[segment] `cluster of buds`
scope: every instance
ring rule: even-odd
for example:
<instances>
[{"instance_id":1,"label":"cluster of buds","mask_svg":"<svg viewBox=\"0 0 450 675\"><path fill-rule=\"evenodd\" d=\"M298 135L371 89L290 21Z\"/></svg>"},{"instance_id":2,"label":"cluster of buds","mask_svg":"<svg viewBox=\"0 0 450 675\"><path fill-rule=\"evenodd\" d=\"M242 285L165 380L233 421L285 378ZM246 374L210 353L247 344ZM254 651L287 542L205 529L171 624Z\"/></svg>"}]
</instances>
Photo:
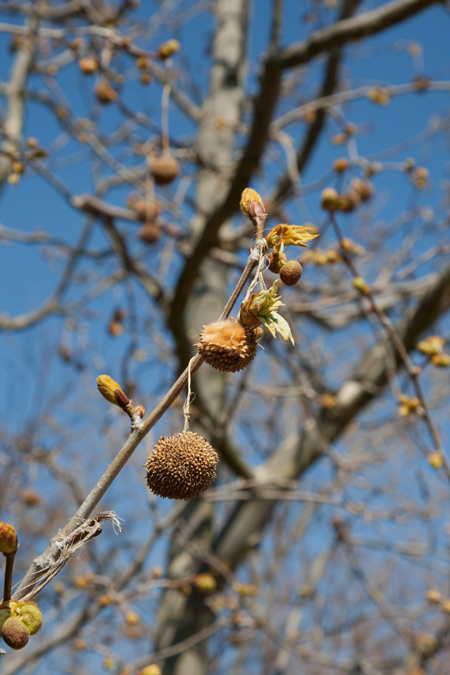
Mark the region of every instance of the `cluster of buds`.
<instances>
[{"instance_id":1,"label":"cluster of buds","mask_svg":"<svg viewBox=\"0 0 450 675\"><path fill-rule=\"evenodd\" d=\"M26 144L28 149L21 152L8 152L6 154L10 160L10 172L7 179L10 184L14 185L18 184L27 167L27 162L36 159L42 159L47 157L47 152L38 146L38 141L34 138L28 138Z\"/></svg>"},{"instance_id":2,"label":"cluster of buds","mask_svg":"<svg viewBox=\"0 0 450 675\"><path fill-rule=\"evenodd\" d=\"M326 188L322 191L321 198L321 205L324 210L331 212L340 211L346 213L354 211L360 204L369 200L373 194L373 186L368 180L358 179L353 179L346 193L339 194L335 188Z\"/></svg>"},{"instance_id":3,"label":"cluster of buds","mask_svg":"<svg viewBox=\"0 0 450 675\"><path fill-rule=\"evenodd\" d=\"M11 582L14 559L18 546L17 534L14 527L10 523L0 522L0 551L5 557L6 561L4 594L3 601L0 605L0 636L9 647L16 650L22 649L28 643L30 636L38 632L42 625L42 614L36 604L31 602L21 602L11 601Z\"/></svg>"},{"instance_id":4,"label":"cluster of buds","mask_svg":"<svg viewBox=\"0 0 450 675\"><path fill-rule=\"evenodd\" d=\"M401 394L398 399L399 403L398 411L397 411L400 416L407 416L414 413L420 415L422 415L424 411L419 398L417 397L410 396L406 394Z\"/></svg>"},{"instance_id":5,"label":"cluster of buds","mask_svg":"<svg viewBox=\"0 0 450 675\"><path fill-rule=\"evenodd\" d=\"M148 57L141 55L136 60L136 65L140 73L140 80L141 84L146 85L150 84L152 78L151 74L150 65L150 61Z\"/></svg>"},{"instance_id":6,"label":"cluster of buds","mask_svg":"<svg viewBox=\"0 0 450 675\"><path fill-rule=\"evenodd\" d=\"M240 315L240 322L246 326L263 325L275 339L278 332L284 340L290 340L294 345L294 341L290 327L287 321L278 312L279 307L283 305L281 301L281 296L277 295L278 289L278 281L275 281L270 289L252 294L249 298L241 304Z\"/></svg>"},{"instance_id":7,"label":"cluster of buds","mask_svg":"<svg viewBox=\"0 0 450 675\"><path fill-rule=\"evenodd\" d=\"M371 87L368 91L367 96L370 101L379 105L383 106L387 106L390 102L390 95L389 91L385 88L377 86Z\"/></svg>"},{"instance_id":8,"label":"cluster of buds","mask_svg":"<svg viewBox=\"0 0 450 675\"><path fill-rule=\"evenodd\" d=\"M305 247L307 243L318 236L317 230L314 226L309 224L304 226L282 224L278 224L271 231L266 238L267 246L272 249L267 255L267 262L269 270L274 273L279 275L281 280L285 285L290 286L297 284L302 275L302 265L296 260L287 260L287 256L284 252L284 248L291 245Z\"/></svg>"},{"instance_id":9,"label":"cluster of buds","mask_svg":"<svg viewBox=\"0 0 450 675\"><path fill-rule=\"evenodd\" d=\"M430 336L417 344L418 351L429 358L430 362L437 367L442 368L446 368L450 366L450 355L443 352L445 341L441 336Z\"/></svg>"},{"instance_id":10,"label":"cluster of buds","mask_svg":"<svg viewBox=\"0 0 450 675\"><path fill-rule=\"evenodd\" d=\"M333 249L323 250L316 249L314 250L309 250L304 254L302 258L302 262L308 262L318 266L322 266L330 264L334 264L342 261L342 256L337 250Z\"/></svg>"},{"instance_id":11,"label":"cluster of buds","mask_svg":"<svg viewBox=\"0 0 450 675\"><path fill-rule=\"evenodd\" d=\"M443 596L440 590L436 588L430 588L425 594L426 599L430 605L438 605L445 613L450 613L450 599Z\"/></svg>"},{"instance_id":12,"label":"cluster of buds","mask_svg":"<svg viewBox=\"0 0 450 675\"><path fill-rule=\"evenodd\" d=\"M118 406L122 410L127 413L131 420L133 428L140 428L145 412L145 408L141 405L134 405L132 400L123 392L119 384L113 380L109 375L101 375L97 377L97 388L104 398L111 403Z\"/></svg>"},{"instance_id":13,"label":"cluster of buds","mask_svg":"<svg viewBox=\"0 0 450 675\"><path fill-rule=\"evenodd\" d=\"M429 171L424 167L418 166L420 167L415 168L412 174L412 180L416 188L420 190L424 190L428 187L429 175Z\"/></svg>"},{"instance_id":14,"label":"cluster of buds","mask_svg":"<svg viewBox=\"0 0 450 675\"><path fill-rule=\"evenodd\" d=\"M17 650L24 648L28 642L31 635L36 634L40 629L42 625L42 613L36 604L31 602L18 602L11 601L0 604L0 634L5 643L11 648Z\"/></svg>"}]
</instances>

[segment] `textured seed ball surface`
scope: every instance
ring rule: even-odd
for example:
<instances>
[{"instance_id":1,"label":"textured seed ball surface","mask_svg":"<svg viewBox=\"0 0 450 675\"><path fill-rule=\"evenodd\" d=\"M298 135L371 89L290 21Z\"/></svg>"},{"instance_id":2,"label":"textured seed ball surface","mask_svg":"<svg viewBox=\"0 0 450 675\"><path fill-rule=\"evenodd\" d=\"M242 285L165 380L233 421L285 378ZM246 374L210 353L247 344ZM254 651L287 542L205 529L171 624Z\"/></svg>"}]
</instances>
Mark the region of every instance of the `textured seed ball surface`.
<instances>
[{"instance_id":1,"label":"textured seed ball surface","mask_svg":"<svg viewBox=\"0 0 450 675\"><path fill-rule=\"evenodd\" d=\"M300 279L302 275L302 267L298 261L291 260L286 263L281 269L280 274L280 278L284 284L288 286L292 286L296 284Z\"/></svg>"},{"instance_id":2,"label":"textured seed ball surface","mask_svg":"<svg viewBox=\"0 0 450 675\"><path fill-rule=\"evenodd\" d=\"M146 464L148 487L156 494L166 498L186 500L197 496L206 490L215 479L218 456L216 452L206 440L196 433L187 431L172 435L168 437L161 436Z\"/></svg>"},{"instance_id":3,"label":"textured seed ball surface","mask_svg":"<svg viewBox=\"0 0 450 675\"><path fill-rule=\"evenodd\" d=\"M160 157L152 156L149 159L150 171L157 185L165 185L170 183L176 179L180 172L180 167L177 159L169 155L164 155Z\"/></svg>"},{"instance_id":4,"label":"textured seed ball surface","mask_svg":"<svg viewBox=\"0 0 450 675\"><path fill-rule=\"evenodd\" d=\"M1 631L1 636L6 644L11 648L16 650L21 649L27 645L30 636L30 632L28 629L18 617L11 617L6 620L3 625Z\"/></svg>"},{"instance_id":5,"label":"textured seed ball surface","mask_svg":"<svg viewBox=\"0 0 450 675\"><path fill-rule=\"evenodd\" d=\"M217 322L204 326L200 334L200 342L195 345L207 363L216 369L227 372L237 372L245 368L255 358L257 347L257 334L252 326L243 326L237 322L229 320Z\"/></svg>"}]
</instances>

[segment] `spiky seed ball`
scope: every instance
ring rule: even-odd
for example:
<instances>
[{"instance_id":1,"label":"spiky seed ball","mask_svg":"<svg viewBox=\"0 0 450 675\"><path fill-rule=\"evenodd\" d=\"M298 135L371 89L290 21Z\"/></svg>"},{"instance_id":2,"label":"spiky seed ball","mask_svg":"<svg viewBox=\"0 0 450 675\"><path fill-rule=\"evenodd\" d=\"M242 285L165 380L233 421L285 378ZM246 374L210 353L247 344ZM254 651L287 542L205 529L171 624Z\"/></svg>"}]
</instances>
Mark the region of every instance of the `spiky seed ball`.
<instances>
[{"instance_id":1,"label":"spiky seed ball","mask_svg":"<svg viewBox=\"0 0 450 675\"><path fill-rule=\"evenodd\" d=\"M303 270L301 265L298 261L290 260L281 268L280 273L280 278L283 283L288 286L292 286L298 283L302 275Z\"/></svg>"},{"instance_id":2,"label":"spiky seed ball","mask_svg":"<svg viewBox=\"0 0 450 675\"><path fill-rule=\"evenodd\" d=\"M28 642L30 635L30 631L18 617L9 617L3 624L1 631L1 636L6 644L11 648L17 650L24 648Z\"/></svg>"},{"instance_id":3,"label":"spiky seed ball","mask_svg":"<svg viewBox=\"0 0 450 675\"><path fill-rule=\"evenodd\" d=\"M140 240L148 244L154 244L160 239L161 233L160 227L156 223L152 222L147 222L139 230L137 235Z\"/></svg>"},{"instance_id":4,"label":"spiky seed ball","mask_svg":"<svg viewBox=\"0 0 450 675\"><path fill-rule=\"evenodd\" d=\"M157 185L165 185L174 181L178 176L180 172L180 166L178 160L170 155L167 154L160 157L152 155L148 157L148 161L150 168L150 172L154 180Z\"/></svg>"},{"instance_id":5,"label":"spiky seed ball","mask_svg":"<svg viewBox=\"0 0 450 675\"><path fill-rule=\"evenodd\" d=\"M232 372L237 372L245 368L253 359L256 354L258 333L250 326L244 326L234 320L226 320L212 323L204 326L200 334L200 342L194 345L209 365L221 371Z\"/></svg>"},{"instance_id":6,"label":"spiky seed ball","mask_svg":"<svg viewBox=\"0 0 450 675\"><path fill-rule=\"evenodd\" d=\"M166 437L161 436L146 464L148 487L156 494L166 498L186 500L197 496L206 490L212 483L216 476L216 468L218 461L218 455L209 443L197 433L186 431Z\"/></svg>"}]
</instances>

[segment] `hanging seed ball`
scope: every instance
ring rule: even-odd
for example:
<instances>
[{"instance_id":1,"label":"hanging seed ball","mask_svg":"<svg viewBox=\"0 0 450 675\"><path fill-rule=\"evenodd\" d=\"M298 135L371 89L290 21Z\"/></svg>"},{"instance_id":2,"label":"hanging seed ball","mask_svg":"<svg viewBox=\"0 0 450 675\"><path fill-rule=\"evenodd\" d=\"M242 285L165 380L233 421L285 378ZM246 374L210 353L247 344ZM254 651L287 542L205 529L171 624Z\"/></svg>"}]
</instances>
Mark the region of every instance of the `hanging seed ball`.
<instances>
[{"instance_id":1,"label":"hanging seed ball","mask_svg":"<svg viewBox=\"0 0 450 675\"><path fill-rule=\"evenodd\" d=\"M160 227L156 223L152 222L146 222L141 228L138 232L138 238L145 243L150 245L156 243L160 239L161 233Z\"/></svg>"},{"instance_id":2,"label":"hanging seed ball","mask_svg":"<svg viewBox=\"0 0 450 675\"><path fill-rule=\"evenodd\" d=\"M151 176L152 174L154 180L157 185L165 185L174 181L178 176L180 172L180 166L178 160L170 155L167 154L159 157L154 155L148 156L148 160Z\"/></svg>"},{"instance_id":3,"label":"hanging seed ball","mask_svg":"<svg viewBox=\"0 0 450 675\"><path fill-rule=\"evenodd\" d=\"M302 275L303 270L301 265L298 261L294 260L290 260L281 268L280 273L280 278L283 283L288 286L293 286L298 283Z\"/></svg>"},{"instance_id":4,"label":"hanging seed ball","mask_svg":"<svg viewBox=\"0 0 450 675\"><path fill-rule=\"evenodd\" d=\"M187 431L166 437L161 436L146 464L147 474L147 483L152 492L162 497L185 500L198 496L210 486L216 477L216 468L218 461L218 454L205 439L196 433Z\"/></svg>"},{"instance_id":5,"label":"hanging seed ball","mask_svg":"<svg viewBox=\"0 0 450 675\"><path fill-rule=\"evenodd\" d=\"M161 211L161 205L157 200L151 199L146 199L140 196L136 193L131 193L127 199L126 204L129 209L135 212L137 218L143 221L153 221L158 216Z\"/></svg>"},{"instance_id":6,"label":"hanging seed ball","mask_svg":"<svg viewBox=\"0 0 450 675\"><path fill-rule=\"evenodd\" d=\"M30 631L18 617L9 617L3 624L1 631L1 636L6 644L11 648L17 650L24 648L29 641Z\"/></svg>"},{"instance_id":7,"label":"hanging seed ball","mask_svg":"<svg viewBox=\"0 0 450 675\"><path fill-rule=\"evenodd\" d=\"M255 357L257 348L257 339L260 335L260 331L250 326L244 326L234 320L227 320L212 323L204 326L200 334L200 342L194 345L208 364L220 371L237 372L245 368Z\"/></svg>"},{"instance_id":8,"label":"hanging seed ball","mask_svg":"<svg viewBox=\"0 0 450 675\"><path fill-rule=\"evenodd\" d=\"M100 103L104 104L108 104L116 101L118 96L117 92L111 87L110 83L105 79L101 79L97 84L95 88L95 93L97 98Z\"/></svg>"}]
</instances>

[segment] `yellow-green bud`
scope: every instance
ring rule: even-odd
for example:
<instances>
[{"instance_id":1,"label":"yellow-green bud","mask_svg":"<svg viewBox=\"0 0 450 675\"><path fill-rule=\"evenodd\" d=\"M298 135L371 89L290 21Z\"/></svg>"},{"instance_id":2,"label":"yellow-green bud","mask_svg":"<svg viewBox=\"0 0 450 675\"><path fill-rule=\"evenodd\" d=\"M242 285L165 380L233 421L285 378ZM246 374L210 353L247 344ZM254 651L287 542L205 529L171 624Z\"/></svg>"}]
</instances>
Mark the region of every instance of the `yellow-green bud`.
<instances>
[{"instance_id":1,"label":"yellow-green bud","mask_svg":"<svg viewBox=\"0 0 450 675\"><path fill-rule=\"evenodd\" d=\"M265 209L264 204L261 197L258 192L250 188L245 188L241 195L240 206L241 210L246 217L252 220L256 215L261 215L265 214Z\"/></svg>"},{"instance_id":2,"label":"yellow-green bud","mask_svg":"<svg viewBox=\"0 0 450 675\"><path fill-rule=\"evenodd\" d=\"M28 629L31 635L33 635L39 631L42 625L42 612L35 603L27 602L29 603L18 603L16 614L21 619L23 623Z\"/></svg>"},{"instance_id":3,"label":"yellow-green bud","mask_svg":"<svg viewBox=\"0 0 450 675\"><path fill-rule=\"evenodd\" d=\"M7 555L15 552L17 548L17 536L16 532L14 528L10 523L0 522L0 553Z\"/></svg>"},{"instance_id":4,"label":"yellow-green bud","mask_svg":"<svg viewBox=\"0 0 450 675\"><path fill-rule=\"evenodd\" d=\"M123 409L130 403L130 399L125 395L118 383L113 380L109 375L101 375L97 377L97 386L99 391L105 399Z\"/></svg>"}]
</instances>

